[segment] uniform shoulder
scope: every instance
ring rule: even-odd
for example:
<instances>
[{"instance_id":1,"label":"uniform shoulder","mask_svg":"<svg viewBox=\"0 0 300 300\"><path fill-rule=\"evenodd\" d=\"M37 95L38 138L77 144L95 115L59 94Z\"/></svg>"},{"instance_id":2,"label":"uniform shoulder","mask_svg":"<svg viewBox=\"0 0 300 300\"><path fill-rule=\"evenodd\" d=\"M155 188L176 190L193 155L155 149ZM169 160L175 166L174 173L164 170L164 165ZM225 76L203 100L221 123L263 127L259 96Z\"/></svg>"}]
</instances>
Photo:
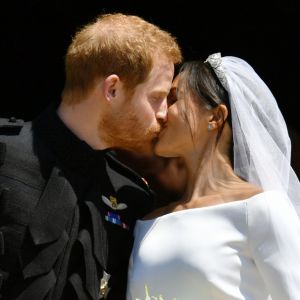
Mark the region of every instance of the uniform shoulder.
<instances>
[{"instance_id":1,"label":"uniform shoulder","mask_svg":"<svg viewBox=\"0 0 300 300\"><path fill-rule=\"evenodd\" d=\"M30 128L29 124L32 122L26 122L22 119L18 119L14 117L10 118L0 118L0 165L1 167L8 152L18 156L23 156L22 152L23 154L27 150L31 151L32 145L32 138L30 132Z\"/></svg>"},{"instance_id":2,"label":"uniform shoulder","mask_svg":"<svg viewBox=\"0 0 300 300\"><path fill-rule=\"evenodd\" d=\"M24 120L15 118L16 117L12 117L8 118L0 118L0 135L18 135L24 125Z\"/></svg>"}]
</instances>

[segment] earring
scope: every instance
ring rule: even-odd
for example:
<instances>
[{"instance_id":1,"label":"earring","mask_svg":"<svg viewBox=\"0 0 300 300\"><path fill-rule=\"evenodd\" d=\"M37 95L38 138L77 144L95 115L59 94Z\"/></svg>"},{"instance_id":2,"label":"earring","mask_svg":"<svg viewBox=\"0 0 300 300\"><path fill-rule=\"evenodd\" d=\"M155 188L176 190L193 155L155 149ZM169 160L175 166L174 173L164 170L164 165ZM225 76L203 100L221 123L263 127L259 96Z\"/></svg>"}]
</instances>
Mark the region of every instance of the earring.
<instances>
[{"instance_id":1,"label":"earring","mask_svg":"<svg viewBox=\"0 0 300 300\"><path fill-rule=\"evenodd\" d=\"M213 124L209 123L208 125L208 129L210 132L213 128Z\"/></svg>"}]
</instances>

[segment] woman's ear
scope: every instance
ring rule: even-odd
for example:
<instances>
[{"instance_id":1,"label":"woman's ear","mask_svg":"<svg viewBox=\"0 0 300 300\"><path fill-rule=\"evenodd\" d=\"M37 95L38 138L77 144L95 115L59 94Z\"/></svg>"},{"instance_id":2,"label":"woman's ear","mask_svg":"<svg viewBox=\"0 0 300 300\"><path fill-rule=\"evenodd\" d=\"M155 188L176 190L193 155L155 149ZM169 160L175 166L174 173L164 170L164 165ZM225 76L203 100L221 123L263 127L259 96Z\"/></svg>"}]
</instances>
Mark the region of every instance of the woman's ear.
<instances>
[{"instance_id":1,"label":"woman's ear","mask_svg":"<svg viewBox=\"0 0 300 300\"><path fill-rule=\"evenodd\" d=\"M120 78L116 74L112 74L105 78L104 82L103 83L103 93L107 101L111 101L116 97L118 86L119 88Z\"/></svg>"},{"instance_id":2,"label":"woman's ear","mask_svg":"<svg viewBox=\"0 0 300 300\"><path fill-rule=\"evenodd\" d=\"M217 129L223 126L223 125L227 118L228 114L228 110L226 106L227 105L221 104L212 110L211 109L211 113L209 117L208 129L211 130Z\"/></svg>"}]
</instances>

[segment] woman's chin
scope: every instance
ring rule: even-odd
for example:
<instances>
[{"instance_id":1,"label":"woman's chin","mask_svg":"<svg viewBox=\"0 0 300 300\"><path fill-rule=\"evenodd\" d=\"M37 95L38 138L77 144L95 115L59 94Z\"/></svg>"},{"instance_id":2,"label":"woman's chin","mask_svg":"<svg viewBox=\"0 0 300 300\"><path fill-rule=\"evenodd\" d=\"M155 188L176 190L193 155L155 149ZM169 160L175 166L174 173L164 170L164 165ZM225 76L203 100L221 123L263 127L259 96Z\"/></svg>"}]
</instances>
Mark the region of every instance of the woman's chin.
<instances>
[{"instance_id":1,"label":"woman's chin","mask_svg":"<svg viewBox=\"0 0 300 300\"><path fill-rule=\"evenodd\" d=\"M178 155L174 155L173 150L172 152L169 146L170 145L165 146L161 143L158 141L155 146L154 149L154 153L158 156L170 158L172 157L176 157Z\"/></svg>"}]
</instances>

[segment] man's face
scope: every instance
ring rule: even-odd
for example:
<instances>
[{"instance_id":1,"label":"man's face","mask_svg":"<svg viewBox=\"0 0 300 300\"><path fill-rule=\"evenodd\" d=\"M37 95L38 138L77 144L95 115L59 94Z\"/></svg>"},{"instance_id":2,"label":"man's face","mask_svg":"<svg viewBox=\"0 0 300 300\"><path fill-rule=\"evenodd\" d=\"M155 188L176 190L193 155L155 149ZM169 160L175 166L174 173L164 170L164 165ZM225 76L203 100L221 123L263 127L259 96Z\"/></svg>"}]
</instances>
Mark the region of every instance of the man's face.
<instances>
[{"instance_id":1,"label":"man's face","mask_svg":"<svg viewBox=\"0 0 300 300\"><path fill-rule=\"evenodd\" d=\"M112 147L125 149L145 154L153 154L153 142L157 137L167 120L167 96L170 90L174 73L174 64L162 56L154 59L154 66L148 77L147 81L137 86L131 98L123 97L110 113L105 115L101 123L101 128L105 128L107 140Z\"/></svg>"}]
</instances>

